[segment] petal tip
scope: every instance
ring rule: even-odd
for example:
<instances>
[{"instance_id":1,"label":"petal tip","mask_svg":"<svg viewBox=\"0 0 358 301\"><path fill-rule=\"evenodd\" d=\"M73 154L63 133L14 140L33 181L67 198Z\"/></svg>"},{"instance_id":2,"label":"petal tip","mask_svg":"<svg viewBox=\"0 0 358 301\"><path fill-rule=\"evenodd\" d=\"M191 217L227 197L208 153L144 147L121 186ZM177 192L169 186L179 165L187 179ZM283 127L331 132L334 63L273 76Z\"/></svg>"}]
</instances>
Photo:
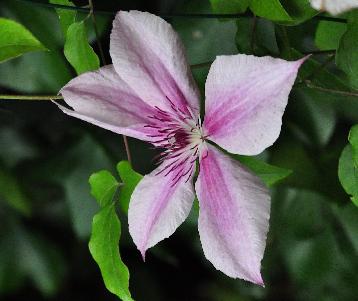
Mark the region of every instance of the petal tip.
<instances>
[{"instance_id":1,"label":"petal tip","mask_svg":"<svg viewBox=\"0 0 358 301\"><path fill-rule=\"evenodd\" d=\"M312 54L309 54L300 59L296 61L295 62L298 69L304 62L310 58Z\"/></svg>"},{"instance_id":2,"label":"petal tip","mask_svg":"<svg viewBox=\"0 0 358 301\"><path fill-rule=\"evenodd\" d=\"M144 263L146 259L146 250L140 250L140 251L142 257Z\"/></svg>"},{"instance_id":3,"label":"petal tip","mask_svg":"<svg viewBox=\"0 0 358 301\"><path fill-rule=\"evenodd\" d=\"M265 284L260 274L254 281L254 283L264 288L265 288Z\"/></svg>"}]
</instances>

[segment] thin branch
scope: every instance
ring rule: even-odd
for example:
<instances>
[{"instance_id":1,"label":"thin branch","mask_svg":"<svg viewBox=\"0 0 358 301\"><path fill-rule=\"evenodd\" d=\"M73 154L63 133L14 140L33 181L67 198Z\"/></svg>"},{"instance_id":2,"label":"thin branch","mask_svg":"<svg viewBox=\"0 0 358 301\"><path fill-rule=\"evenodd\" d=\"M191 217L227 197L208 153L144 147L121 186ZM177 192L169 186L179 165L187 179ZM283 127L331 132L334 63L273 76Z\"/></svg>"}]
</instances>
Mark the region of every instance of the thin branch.
<instances>
[{"instance_id":1,"label":"thin branch","mask_svg":"<svg viewBox=\"0 0 358 301\"><path fill-rule=\"evenodd\" d=\"M255 49L256 35L257 21L257 17L255 14L252 21L251 35L250 40L250 47L252 54L255 54Z\"/></svg>"},{"instance_id":2,"label":"thin branch","mask_svg":"<svg viewBox=\"0 0 358 301\"><path fill-rule=\"evenodd\" d=\"M306 79L303 83L309 88L324 92L341 95L344 96L358 97L358 92L354 92L344 91L327 88L322 87L314 85L311 81L307 80Z\"/></svg>"},{"instance_id":3,"label":"thin branch","mask_svg":"<svg viewBox=\"0 0 358 301\"><path fill-rule=\"evenodd\" d=\"M25 100L44 101L59 100L63 100L63 96L57 95L0 95L0 100Z\"/></svg>"},{"instance_id":4,"label":"thin branch","mask_svg":"<svg viewBox=\"0 0 358 301\"><path fill-rule=\"evenodd\" d=\"M126 154L128 162L129 162L130 166L132 166L132 159L130 150L129 146L128 139L125 135L122 135L125 147Z\"/></svg>"},{"instance_id":5,"label":"thin branch","mask_svg":"<svg viewBox=\"0 0 358 301\"><path fill-rule=\"evenodd\" d=\"M235 14L199 14L195 13L191 14L175 13L170 14L166 13L154 12L153 13L161 17L166 18L214 18L214 19L219 18L223 19L224 18L232 19L241 18L252 18L255 16L251 13ZM85 13L90 13L90 8L82 7L76 7L50 3L34 1L35 0L16 0L18 1L25 2L40 6L54 8L65 9L70 10L74 10ZM347 23L347 20L342 18L329 17L329 16L316 15L311 19L330 21L340 23ZM96 10L96 14L110 15L114 15L118 12L112 11Z\"/></svg>"},{"instance_id":6,"label":"thin branch","mask_svg":"<svg viewBox=\"0 0 358 301\"><path fill-rule=\"evenodd\" d=\"M190 65L191 69L197 69L201 68L208 67L214 62L212 61L209 61L205 62L196 64Z\"/></svg>"},{"instance_id":7,"label":"thin branch","mask_svg":"<svg viewBox=\"0 0 358 301\"><path fill-rule=\"evenodd\" d=\"M97 26L96 21L93 2L92 0L88 0L89 2L90 14L92 18L92 21L95 33L97 46L99 49L101 60L103 65L106 65L106 61L103 49L100 41L100 37ZM125 147L126 154L128 162L129 162L130 166L132 166L132 158L129 146L128 138L124 135L122 135Z\"/></svg>"},{"instance_id":8,"label":"thin branch","mask_svg":"<svg viewBox=\"0 0 358 301\"><path fill-rule=\"evenodd\" d=\"M90 14L92 18L93 27L95 32L97 46L99 50L102 63L102 65L106 65L106 61L104 53L100 40L99 32L97 27L95 15L94 10L93 1L91 0L89 0Z\"/></svg>"},{"instance_id":9,"label":"thin branch","mask_svg":"<svg viewBox=\"0 0 358 301\"><path fill-rule=\"evenodd\" d=\"M311 73L304 78L303 77L302 82L313 79L314 77L326 68L328 64L332 62L333 59L334 61L335 56L331 54L330 54L323 63L319 64Z\"/></svg>"},{"instance_id":10,"label":"thin branch","mask_svg":"<svg viewBox=\"0 0 358 301\"><path fill-rule=\"evenodd\" d=\"M318 50L306 52L304 51L300 52L305 55L310 55L308 54L315 55L325 55L327 54L334 55L336 54L336 50L332 49L333 50Z\"/></svg>"}]
</instances>

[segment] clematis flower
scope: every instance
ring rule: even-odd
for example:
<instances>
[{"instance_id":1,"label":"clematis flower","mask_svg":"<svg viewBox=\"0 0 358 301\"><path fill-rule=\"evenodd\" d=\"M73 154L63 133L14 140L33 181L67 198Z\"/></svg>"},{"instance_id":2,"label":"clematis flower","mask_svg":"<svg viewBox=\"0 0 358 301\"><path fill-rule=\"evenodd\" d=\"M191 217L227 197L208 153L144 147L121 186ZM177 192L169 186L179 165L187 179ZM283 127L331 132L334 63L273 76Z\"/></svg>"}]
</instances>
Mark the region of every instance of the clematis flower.
<instances>
[{"instance_id":1,"label":"clematis flower","mask_svg":"<svg viewBox=\"0 0 358 301\"><path fill-rule=\"evenodd\" d=\"M319 10L326 11L334 15L336 15L352 9L354 8L358 8L358 0L310 0L311 6L316 9Z\"/></svg>"},{"instance_id":2,"label":"clematis flower","mask_svg":"<svg viewBox=\"0 0 358 301\"><path fill-rule=\"evenodd\" d=\"M205 119L202 123L199 114L200 96L185 56L185 51L178 36L166 21L149 13L134 11L126 12L120 11L115 18L110 39L110 53L114 64L81 75L70 81L61 91L65 101L73 110L59 105L63 112L111 131L146 141L162 150L158 167L143 178L132 194L128 212L129 230L134 242L144 258L147 250L171 235L187 217L191 209L196 192L200 206L198 226L201 242L205 256L217 269L234 278L240 278L263 285L260 270L260 263L264 253L270 210L270 198L268 190L258 177L217 148L214 143L231 153L255 156L274 143L279 135L284 111L299 68L303 60L291 62L280 59L242 55L218 56L212 65L206 81ZM200 166L194 190L193 180L198 160Z\"/></svg>"}]
</instances>

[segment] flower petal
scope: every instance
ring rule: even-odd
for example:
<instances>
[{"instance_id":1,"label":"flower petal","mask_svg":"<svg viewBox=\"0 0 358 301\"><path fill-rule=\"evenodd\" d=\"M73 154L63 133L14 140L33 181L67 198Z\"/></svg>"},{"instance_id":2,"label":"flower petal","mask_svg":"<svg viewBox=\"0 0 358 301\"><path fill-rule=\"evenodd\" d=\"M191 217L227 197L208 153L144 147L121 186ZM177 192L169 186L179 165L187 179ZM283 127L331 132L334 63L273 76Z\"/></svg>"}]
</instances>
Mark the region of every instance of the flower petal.
<instances>
[{"instance_id":1,"label":"flower petal","mask_svg":"<svg viewBox=\"0 0 358 301\"><path fill-rule=\"evenodd\" d=\"M161 165L150 174L145 176L137 186L133 192L129 206L128 215L129 231L138 249L141 253L144 260L146 250L173 234L176 229L187 217L190 212L195 195L191 179L183 177L178 181L173 181L174 173L170 173L166 177L164 173L157 174L161 169Z\"/></svg>"},{"instance_id":2,"label":"flower petal","mask_svg":"<svg viewBox=\"0 0 358 301\"><path fill-rule=\"evenodd\" d=\"M147 12L131 11L129 12L121 11L116 15L113 25L110 42L110 52L114 66L117 71L126 83L134 89L142 99L153 106L157 106L163 109L170 109L170 103L167 98L182 110L186 111L188 106L197 113L199 106L199 93L185 56L185 50L179 37L170 24L158 17Z\"/></svg>"},{"instance_id":3,"label":"flower petal","mask_svg":"<svg viewBox=\"0 0 358 301\"><path fill-rule=\"evenodd\" d=\"M282 121L282 116L288 101L288 96L295 80L298 69L305 59L293 62L268 57L259 57L239 54L241 55L223 56L217 57L210 69L206 84L206 114L203 127L210 139L230 152L246 155L256 155L272 144L279 137Z\"/></svg>"},{"instance_id":4,"label":"flower petal","mask_svg":"<svg viewBox=\"0 0 358 301\"><path fill-rule=\"evenodd\" d=\"M126 135L143 140L148 140L149 129L143 126L149 123L148 116L153 113L153 109L147 104L143 102L123 80L116 73L112 65L101 67L98 71L84 73L70 81L67 85L62 88L60 92L63 96L67 104L73 108L72 110L57 104L63 112L69 115L91 123L114 132Z\"/></svg>"},{"instance_id":5,"label":"flower petal","mask_svg":"<svg viewBox=\"0 0 358 301\"><path fill-rule=\"evenodd\" d=\"M358 8L358 1L356 0L310 0L311 6L314 8L318 10L327 11L332 14L335 15L339 14L354 8Z\"/></svg>"},{"instance_id":6,"label":"flower petal","mask_svg":"<svg viewBox=\"0 0 358 301\"><path fill-rule=\"evenodd\" d=\"M260 263L264 253L270 210L270 198L268 190L258 178L238 163L208 144L208 152L201 158L200 171L195 187L200 206L199 221L199 233L204 253L207 259L213 264L215 268L234 278L241 278L263 286L263 282L260 272Z\"/></svg>"}]
</instances>

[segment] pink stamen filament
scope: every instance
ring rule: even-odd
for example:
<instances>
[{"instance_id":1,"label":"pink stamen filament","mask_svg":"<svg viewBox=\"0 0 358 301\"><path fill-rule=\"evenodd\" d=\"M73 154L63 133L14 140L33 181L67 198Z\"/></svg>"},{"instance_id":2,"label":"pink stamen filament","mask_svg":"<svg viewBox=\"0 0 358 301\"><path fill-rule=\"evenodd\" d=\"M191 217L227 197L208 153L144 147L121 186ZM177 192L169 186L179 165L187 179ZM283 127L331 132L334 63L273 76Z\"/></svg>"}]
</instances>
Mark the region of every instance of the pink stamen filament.
<instances>
[{"instance_id":1,"label":"pink stamen filament","mask_svg":"<svg viewBox=\"0 0 358 301\"><path fill-rule=\"evenodd\" d=\"M193 111L188 107L185 108L187 112L186 114L183 109L178 107L167 97L167 99L170 105L171 111L166 111L156 105L154 114L147 117L152 121L144 127L154 130L147 136L150 138L159 138L155 140L148 139L155 147L165 149L156 157L158 163L162 164L162 168L155 175L163 174L166 176L172 175L172 186L176 185L180 179L186 177L185 182L189 181L195 169L195 162L199 155L200 144L205 140L202 134L201 122L200 117L195 118Z\"/></svg>"}]
</instances>

